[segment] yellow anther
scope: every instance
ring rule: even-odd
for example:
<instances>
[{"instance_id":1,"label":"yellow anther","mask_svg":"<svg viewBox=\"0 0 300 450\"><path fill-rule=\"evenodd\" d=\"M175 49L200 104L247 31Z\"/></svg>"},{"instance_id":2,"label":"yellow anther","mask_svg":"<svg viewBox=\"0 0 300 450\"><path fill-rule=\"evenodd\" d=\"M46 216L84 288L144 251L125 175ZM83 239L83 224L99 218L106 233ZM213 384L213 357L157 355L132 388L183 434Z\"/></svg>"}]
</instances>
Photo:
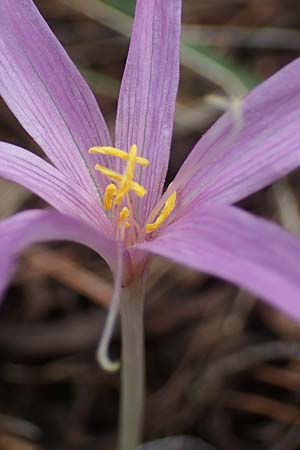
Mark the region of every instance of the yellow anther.
<instances>
[{"instance_id":1,"label":"yellow anther","mask_svg":"<svg viewBox=\"0 0 300 450\"><path fill-rule=\"evenodd\" d=\"M94 169L100 172L104 175L116 182L121 182L123 178L123 175L121 175L118 173L99 164L96 164Z\"/></svg>"},{"instance_id":2,"label":"yellow anther","mask_svg":"<svg viewBox=\"0 0 300 450\"><path fill-rule=\"evenodd\" d=\"M125 171L123 175L120 174L99 164L95 164L95 169L112 180L116 182L120 183L119 189L117 190L116 195L115 203L119 204L124 197L131 190L135 192L137 196L141 197L145 196L147 192L145 188L139 184L133 181L135 167L137 156L136 158L136 153L137 149L136 146L132 146L127 162Z\"/></svg>"},{"instance_id":3,"label":"yellow anther","mask_svg":"<svg viewBox=\"0 0 300 450\"><path fill-rule=\"evenodd\" d=\"M132 181L130 185L130 190L133 190L138 197L142 198L146 195L147 191L144 187L137 183Z\"/></svg>"},{"instance_id":4,"label":"yellow anther","mask_svg":"<svg viewBox=\"0 0 300 450\"><path fill-rule=\"evenodd\" d=\"M106 211L110 211L112 208L113 204L113 200L117 190L117 187L113 184L111 183L106 187L103 200L103 204L104 208Z\"/></svg>"},{"instance_id":5,"label":"yellow anther","mask_svg":"<svg viewBox=\"0 0 300 450\"><path fill-rule=\"evenodd\" d=\"M121 181L119 187L115 202L118 205L121 201L128 193L132 188L132 182L134 175L136 163L137 153L137 147L136 145L132 145L129 152L125 170ZM141 186L139 185L138 192L141 192L140 188L145 189Z\"/></svg>"},{"instance_id":6,"label":"yellow anther","mask_svg":"<svg viewBox=\"0 0 300 450\"><path fill-rule=\"evenodd\" d=\"M112 180L121 183L124 178L125 175L121 175L114 171L98 164L96 164L95 169ZM137 183L133 181L129 181L126 178L126 182L128 181L128 187L126 184L126 189L129 189L126 193L132 190L137 196L141 198L145 196L147 192L147 191L144 187ZM126 194L124 194L124 193L125 188L120 196L119 191L119 190L114 191L117 195L115 199L115 204L119 204L122 199Z\"/></svg>"},{"instance_id":7,"label":"yellow anther","mask_svg":"<svg viewBox=\"0 0 300 450\"><path fill-rule=\"evenodd\" d=\"M146 226L146 233L150 233L154 231L162 225L170 215L174 209L175 208L176 200L176 192L173 192L167 200L161 212L154 223L148 224Z\"/></svg>"},{"instance_id":8,"label":"yellow anther","mask_svg":"<svg viewBox=\"0 0 300 450\"><path fill-rule=\"evenodd\" d=\"M122 222L128 218L130 214L129 209L127 207L123 207L123 208L120 213L119 216L119 221Z\"/></svg>"},{"instance_id":9,"label":"yellow anther","mask_svg":"<svg viewBox=\"0 0 300 450\"><path fill-rule=\"evenodd\" d=\"M93 147L89 149L89 153L92 154L101 154L109 156L114 156L123 160L128 160L130 155L126 152L122 150L112 147L107 146L105 147ZM149 165L149 161L145 158L137 156L136 159L136 163L141 165L145 167Z\"/></svg>"},{"instance_id":10,"label":"yellow anther","mask_svg":"<svg viewBox=\"0 0 300 450\"><path fill-rule=\"evenodd\" d=\"M130 180L131 181L133 180L136 162L137 156L137 147L136 145L132 145L129 152L125 170L124 177L125 178L126 176L126 180Z\"/></svg>"},{"instance_id":11,"label":"yellow anther","mask_svg":"<svg viewBox=\"0 0 300 450\"><path fill-rule=\"evenodd\" d=\"M125 225L125 228L129 228L130 227L130 223L126 220L129 218L130 214L130 212L128 208L124 206L119 215L118 227L119 226Z\"/></svg>"},{"instance_id":12,"label":"yellow anther","mask_svg":"<svg viewBox=\"0 0 300 450\"><path fill-rule=\"evenodd\" d=\"M124 151L110 146L102 147L93 147L89 149L89 153L94 154L102 154L108 156L113 156L126 161L126 165L123 174L117 172L99 164L95 164L95 169L114 182L108 185L105 190L103 201L105 210L110 211L114 205L119 205L129 192L133 191L140 199L146 195L147 191L142 185L134 181L135 169L137 164L145 167L149 165L149 161L145 158L137 156L137 145L132 145L128 154ZM126 228L130 227L130 223L126 220L129 216L129 211L127 207L124 207L119 215L118 224L124 226Z\"/></svg>"},{"instance_id":13,"label":"yellow anther","mask_svg":"<svg viewBox=\"0 0 300 450\"><path fill-rule=\"evenodd\" d=\"M147 192L147 191L144 187L137 183L132 181L129 181L127 185L127 182L126 184L124 183L121 188L119 188L118 192L115 199L115 204L120 204L120 203L124 197L125 196L126 196L128 192L132 190L137 196L141 198L145 196Z\"/></svg>"}]
</instances>

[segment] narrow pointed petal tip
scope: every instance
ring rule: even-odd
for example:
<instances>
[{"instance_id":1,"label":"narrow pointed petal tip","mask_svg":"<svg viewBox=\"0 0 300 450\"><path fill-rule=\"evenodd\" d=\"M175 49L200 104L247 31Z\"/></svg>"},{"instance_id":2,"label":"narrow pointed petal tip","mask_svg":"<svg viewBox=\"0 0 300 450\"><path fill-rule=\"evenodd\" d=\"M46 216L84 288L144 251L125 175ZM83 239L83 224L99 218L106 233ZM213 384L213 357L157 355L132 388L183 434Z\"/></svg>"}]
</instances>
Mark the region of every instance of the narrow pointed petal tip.
<instances>
[{"instance_id":1,"label":"narrow pointed petal tip","mask_svg":"<svg viewBox=\"0 0 300 450\"><path fill-rule=\"evenodd\" d=\"M196 205L170 225L157 238L139 245L136 248L169 258L177 263L186 265L197 270L222 278L243 287L296 320L300 320L300 240L285 231L276 225L231 206L198 207Z\"/></svg>"},{"instance_id":2,"label":"narrow pointed petal tip","mask_svg":"<svg viewBox=\"0 0 300 450\"><path fill-rule=\"evenodd\" d=\"M137 167L135 180L149 191L144 201L135 200L138 221L142 221L147 216L159 197L162 191L169 160L169 156L175 106L179 77L179 52L181 17L181 0L137 0L135 17L129 52L121 87L118 105L116 128L116 147L128 151L132 144L137 144L138 154L151 162L148 168ZM113 168L118 171L121 163L117 162Z\"/></svg>"},{"instance_id":3,"label":"narrow pointed petal tip","mask_svg":"<svg viewBox=\"0 0 300 450\"><path fill-rule=\"evenodd\" d=\"M0 298L2 298L13 275L16 267L16 260L19 255L24 249L33 244L43 242L63 240L72 241L79 243L91 248L104 258L114 273L117 269L117 246L115 241L100 233L97 229L69 216L63 215L54 211L32 210L20 213L5 220L0 223L0 240L1 244L0 267Z\"/></svg>"},{"instance_id":4,"label":"narrow pointed petal tip","mask_svg":"<svg viewBox=\"0 0 300 450\"><path fill-rule=\"evenodd\" d=\"M12 0L0 0L0 94L20 123L42 148L56 167L73 178L77 184L90 191L94 196L97 190L96 181L100 184L104 182L94 169L95 158L88 154L88 149L95 145L111 145L108 130L93 94L48 26L36 8L32 0L18 0L16 8L16 2ZM102 157L96 157L101 162L107 161Z\"/></svg>"},{"instance_id":5,"label":"narrow pointed petal tip","mask_svg":"<svg viewBox=\"0 0 300 450\"><path fill-rule=\"evenodd\" d=\"M300 130L299 126L300 104L300 59L298 58L253 90L242 102L240 112L240 122L236 123L233 115L229 112L216 122L197 144L178 173L173 183L180 191L186 205L196 198L204 204L221 203L226 204L236 202L270 184L296 168L300 166Z\"/></svg>"}]
</instances>

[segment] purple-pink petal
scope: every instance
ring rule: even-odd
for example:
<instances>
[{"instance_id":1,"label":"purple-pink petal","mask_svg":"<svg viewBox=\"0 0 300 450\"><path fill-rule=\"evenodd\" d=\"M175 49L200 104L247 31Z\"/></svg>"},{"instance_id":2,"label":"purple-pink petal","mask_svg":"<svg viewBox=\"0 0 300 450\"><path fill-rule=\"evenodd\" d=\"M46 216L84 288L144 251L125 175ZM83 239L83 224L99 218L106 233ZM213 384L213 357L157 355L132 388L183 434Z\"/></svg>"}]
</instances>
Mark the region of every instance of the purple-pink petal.
<instances>
[{"instance_id":1,"label":"purple-pink petal","mask_svg":"<svg viewBox=\"0 0 300 450\"><path fill-rule=\"evenodd\" d=\"M95 225L101 230L107 233L111 232L111 225L107 217L104 213L98 199L92 196L81 188L77 186L73 179L60 173L56 168L32 153L19 147L4 142L0 142L0 176L6 179L20 184L38 195L60 212L74 217Z\"/></svg>"},{"instance_id":2,"label":"purple-pink petal","mask_svg":"<svg viewBox=\"0 0 300 450\"><path fill-rule=\"evenodd\" d=\"M88 154L88 150L91 146L100 145L108 145L110 141L109 133L95 99L91 91L46 23L31 0L1 0L0 5L0 95L26 130L42 148L58 169L72 177L77 184L97 196L97 190L96 179L103 185L104 181L94 170L94 166L97 159ZM102 162L106 158L97 158Z\"/></svg>"},{"instance_id":3,"label":"purple-pink petal","mask_svg":"<svg viewBox=\"0 0 300 450\"><path fill-rule=\"evenodd\" d=\"M286 232L278 226L263 219L257 218L233 206L217 205L210 207L200 207L196 205L191 206L184 215L172 223L156 238L137 246L140 249L169 258L176 262L218 277L228 280L249 290L295 319L300 319L300 240Z\"/></svg>"},{"instance_id":4,"label":"purple-pink petal","mask_svg":"<svg viewBox=\"0 0 300 450\"><path fill-rule=\"evenodd\" d=\"M169 159L170 145L172 134L174 110L179 78L179 49L181 10L181 0L137 0L135 17L129 52L120 92L118 107L116 129L116 146L127 151L133 143L138 145L138 154L150 159L150 166L146 168L137 167L135 180L140 183L149 191L143 201L135 198L136 217L138 221L143 221L154 205L162 192ZM120 169L120 162L111 167Z\"/></svg>"},{"instance_id":5,"label":"purple-pink petal","mask_svg":"<svg viewBox=\"0 0 300 450\"><path fill-rule=\"evenodd\" d=\"M235 123L231 113L226 113L203 137L197 144L176 176L173 187L177 189L184 205L196 198L203 203L233 203L268 185L286 174L300 165L300 129L299 125L300 109L300 58L285 67L250 93L243 102L241 110L240 124Z\"/></svg>"},{"instance_id":6,"label":"purple-pink petal","mask_svg":"<svg viewBox=\"0 0 300 450\"><path fill-rule=\"evenodd\" d=\"M89 247L103 257L113 271L117 269L117 242L111 239L93 227L73 218L66 216L54 211L30 210L25 212L19 213L5 220L0 223L0 240L1 244L0 267L0 298L2 297L15 270L17 257L25 248L33 244L42 242L63 240L74 241Z\"/></svg>"}]
</instances>

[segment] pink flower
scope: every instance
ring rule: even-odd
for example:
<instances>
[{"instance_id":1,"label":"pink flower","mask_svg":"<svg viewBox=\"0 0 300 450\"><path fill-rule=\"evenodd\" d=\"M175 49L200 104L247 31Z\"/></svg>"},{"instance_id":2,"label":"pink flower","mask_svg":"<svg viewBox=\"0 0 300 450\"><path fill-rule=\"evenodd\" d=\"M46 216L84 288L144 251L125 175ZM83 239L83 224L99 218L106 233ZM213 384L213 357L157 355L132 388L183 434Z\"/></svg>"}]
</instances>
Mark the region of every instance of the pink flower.
<instances>
[{"instance_id":1,"label":"pink flower","mask_svg":"<svg viewBox=\"0 0 300 450\"><path fill-rule=\"evenodd\" d=\"M39 13L31 0L19 0L17 9L14 0L2 0L0 4L0 94L18 120L41 147L51 162L47 162L26 150L4 142L0 143L0 176L23 185L47 201L54 209L25 211L5 220L0 225L1 252L0 261L0 290L2 295L14 271L16 257L27 246L40 241L61 240L74 240L92 248L107 261L117 279L116 293L122 281L128 284L143 273L152 256L156 254L238 284L295 318L300 316L300 241L276 225L245 212L232 204L268 185L297 167L300 162L300 60L294 61L250 93L242 104L243 126L239 133L233 138L234 119L230 113L225 114L198 142L166 192L162 195L169 158L175 104L179 75L179 49L181 0L138 0L129 53L120 91L116 123L116 139L113 145L104 120L92 93Z\"/></svg>"}]
</instances>

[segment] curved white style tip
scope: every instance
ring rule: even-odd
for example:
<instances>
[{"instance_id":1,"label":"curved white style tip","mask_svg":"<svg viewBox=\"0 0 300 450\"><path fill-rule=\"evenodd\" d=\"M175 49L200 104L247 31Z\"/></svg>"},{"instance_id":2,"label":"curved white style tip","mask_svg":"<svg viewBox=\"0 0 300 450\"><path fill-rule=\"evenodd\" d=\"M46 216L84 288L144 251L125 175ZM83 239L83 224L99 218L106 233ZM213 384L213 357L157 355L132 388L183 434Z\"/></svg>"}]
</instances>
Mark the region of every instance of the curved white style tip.
<instances>
[{"instance_id":1,"label":"curved white style tip","mask_svg":"<svg viewBox=\"0 0 300 450\"><path fill-rule=\"evenodd\" d=\"M123 271L123 262L122 249L119 245L118 252L117 271L115 279L114 290L108 314L104 328L96 353L96 357L101 367L105 370L109 372L117 372L120 368L120 362L112 360L109 355L109 347L112 337L119 309L121 294L121 290Z\"/></svg>"}]
</instances>

